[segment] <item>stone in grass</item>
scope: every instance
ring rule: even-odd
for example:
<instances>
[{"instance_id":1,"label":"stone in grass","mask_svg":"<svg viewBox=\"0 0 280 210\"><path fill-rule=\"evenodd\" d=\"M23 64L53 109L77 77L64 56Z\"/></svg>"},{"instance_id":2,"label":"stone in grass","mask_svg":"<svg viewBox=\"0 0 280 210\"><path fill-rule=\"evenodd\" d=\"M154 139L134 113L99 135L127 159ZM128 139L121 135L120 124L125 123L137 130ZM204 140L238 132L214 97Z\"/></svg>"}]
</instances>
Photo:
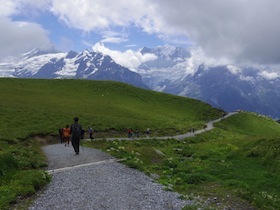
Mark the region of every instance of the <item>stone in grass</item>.
<instances>
[{"instance_id":1,"label":"stone in grass","mask_svg":"<svg viewBox=\"0 0 280 210\"><path fill-rule=\"evenodd\" d=\"M161 156L166 156L164 153L157 149L154 149L154 150L156 153L157 154Z\"/></svg>"}]
</instances>

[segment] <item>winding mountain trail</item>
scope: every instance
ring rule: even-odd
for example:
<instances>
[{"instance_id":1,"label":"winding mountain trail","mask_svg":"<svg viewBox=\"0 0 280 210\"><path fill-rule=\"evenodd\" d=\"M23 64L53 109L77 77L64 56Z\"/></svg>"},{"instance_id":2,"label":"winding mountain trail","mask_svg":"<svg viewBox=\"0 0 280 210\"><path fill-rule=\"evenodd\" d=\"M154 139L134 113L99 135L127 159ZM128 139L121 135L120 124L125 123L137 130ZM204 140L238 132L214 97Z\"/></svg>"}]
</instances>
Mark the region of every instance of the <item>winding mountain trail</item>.
<instances>
[{"instance_id":1,"label":"winding mountain trail","mask_svg":"<svg viewBox=\"0 0 280 210\"><path fill-rule=\"evenodd\" d=\"M203 133L210 130L214 129L214 123L216 123L233 115L239 113L237 112L231 112L229 113L223 117L212 121L209 121L206 125L205 129L198 130L194 132L190 132L185 134L175 136L172 138L179 139L183 139L189 137L195 136L195 135Z\"/></svg>"},{"instance_id":2,"label":"winding mountain trail","mask_svg":"<svg viewBox=\"0 0 280 210\"><path fill-rule=\"evenodd\" d=\"M178 210L187 205L194 205L195 200L184 200L180 199L180 194L164 190L163 186L157 183L150 177L139 171L130 168L118 162L119 160L105 153L95 149L82 147L79 155L75 155L74 151L72 147L65 147L64 144L54 144L52 145L44 146L43 150L47 157L49 164L47 172L52 175L52 180L45 190L39 193L38 197L35 201L29 208L31 210L47 210L51 209L68 210L74 209L83 210L100 210L104 209L109 210L143 210ZM180 139L186 138L213 129L213 124L223 119L231 116L236 113L230 113L224 117L207 123L207 128L191 133L170 137L158 137L158 139L167 139L171 138ZM155 139L153 136L151 139ZM129 138L123 138L124 140Z\"/></svg>"},{"instance_id":3,"label":"winding mountain trail","mask_svg":"<svg viewBox=\"0 0 280 210\"><path fill-rule=\"evenodd\" d=\"M207 131L212 130L214 127L214 123L216 123L220 121L238 113L239 112L231 112L226 115L222 117L212 121L210 121L207 123L205 128L203 129L192 132L189 132L187 133L174 136L169 136L155 137L151 137L129 138L102 138L98 139L98 138L95 140L100 140L104 139L109 140L131 140L152 139L174 139L181 140L185 138L192 137L198 134L200 134ZM87 140L89 140L88 138Z\"/></svg>"}]
</instances>

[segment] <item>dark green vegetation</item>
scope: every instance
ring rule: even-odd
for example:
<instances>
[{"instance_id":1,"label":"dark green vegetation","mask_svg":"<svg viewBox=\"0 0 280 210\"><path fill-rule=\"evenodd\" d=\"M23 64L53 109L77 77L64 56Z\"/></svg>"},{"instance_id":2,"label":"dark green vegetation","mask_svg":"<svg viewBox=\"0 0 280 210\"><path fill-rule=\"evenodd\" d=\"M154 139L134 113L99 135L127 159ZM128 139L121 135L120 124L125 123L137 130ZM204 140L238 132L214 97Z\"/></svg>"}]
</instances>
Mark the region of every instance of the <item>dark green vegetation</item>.
<instances>
[{"instance_id":1,"label":"dark green vegetation","mask_svg":"<svg viewBox=\"0 0 280 210\"><path fill-rule=\"evenodd\" d=\"M234 209L249 209L250 205L260 209L280 209L280 125L268 118L251 113L240 113L215 124L215 129L192 138L188 138L183 141L173 140L149 140L127 141L94 141L87 144L90 146L101 149L119 158L125 158L124 162L129 166L143 171L157 178L159 182L164 184L167 189L174 190L189 196L203 196L212 198L212 208L216 209L230 206ZM186 207L186 209L195 209L203 206L202 202L200 206ZM214 205L214 203L220 203L220 206Z\"/></svg>"},{"instance_id":2,"label":"dark green vegetation","mask_svg":"<svg viewBox=\"0 0 280 210\"><path fill-rule=\"evenodd\" d=\"M90 125L98 131L97 135L103 137L126 136L126 130L130 127L142 131L149 127L152 131L153 136L159 135L183 133L192 128L202 128L206 121L218 118L223 114L221 110L217 110L206 104L199 101L141 89L115 82L75 80L0 79L0 113L1 117L0 126L0 209L6 209L10 204L15 203L18 199L23 198L32 194L49 181L49 177L41 170L46 164L38 142L32 137L37 136L58 136L58 128L72 123L75 116L79 117L84 128Z\"/></svg>"},{"instance_id":3,"label":"dark green vegetation","mask_svg":"<svg viewBox=\"0 0 280 210\"><path fill-rule=\"evenodd\" d=\"M50 178L44 170L41 170L42 167L46 166L46 161L45 163L44 157L40 149L38 142L32 141L28 139L24 141L5 141L0 138L0 209L7 209L10 205L15 203L22 199L23 199L32 195L39 189L43 186L50 181Z\"/></svg>"}]
</instances>

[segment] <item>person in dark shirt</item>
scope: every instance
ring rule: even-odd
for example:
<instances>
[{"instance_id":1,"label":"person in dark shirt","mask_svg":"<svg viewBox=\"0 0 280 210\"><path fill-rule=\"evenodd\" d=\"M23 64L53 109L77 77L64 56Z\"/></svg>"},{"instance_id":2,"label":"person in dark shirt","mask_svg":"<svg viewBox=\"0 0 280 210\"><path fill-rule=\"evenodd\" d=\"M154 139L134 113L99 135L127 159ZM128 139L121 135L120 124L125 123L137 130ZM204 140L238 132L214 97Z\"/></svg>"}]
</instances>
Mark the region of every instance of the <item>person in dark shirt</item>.
<instances>
[{"instance_id":1,"label":"person in dark shirt","mask_svg":"<svg viewBox=\"0 0 280 210\"><path fill-rule=\"evenodd\" d=\"M63 129L61 128L60 127L58 131L59 133L59 137L61 145L63 142Z\"/></svg>"},{"instance_id":2,"label":"person in dark shirt","mask_svg":"<svg viewBox=\"0 0 280 210\"><path fill-rule=\"evenodd\" d=\"M79 153L79 149L81 137L82 127L78 122L79 118L77 117L74 118L74 122L71 126L70 131L71 135L71 139L72 145L77 156Z\"/></svg>"}]
</instances>

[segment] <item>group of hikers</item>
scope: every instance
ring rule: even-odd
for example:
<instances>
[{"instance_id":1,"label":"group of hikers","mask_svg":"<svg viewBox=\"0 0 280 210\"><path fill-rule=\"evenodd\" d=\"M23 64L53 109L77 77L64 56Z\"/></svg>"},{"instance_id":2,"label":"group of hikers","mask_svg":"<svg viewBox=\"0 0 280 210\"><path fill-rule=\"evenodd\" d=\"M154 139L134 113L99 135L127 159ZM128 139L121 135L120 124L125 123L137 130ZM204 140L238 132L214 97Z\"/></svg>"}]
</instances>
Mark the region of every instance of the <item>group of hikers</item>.
<instances>
[{"instance_id":1,"label":"group of hikers","mask_svg":"<svg viewBox=\"0 0 280 210\"><path fill-rule=\"evenodd\" d=\"M77 117L74 118L74 122L71 126L67 125L63 128L60 128L59 131L59 135L61 144L65 143L65 146L69 146L71 141L71 143L77 156L79 153L79 151L80 141L85 138L84 137L85 131L79 123L78 124L79 118ZM128 138L133 138L135 137L139 138L140 137L140 133L138 129L134 130L130 128L128 130ZM88 133L90 140L94 139L93 134L94 130L89 125L88 129ZM151 132L149 128L145 131L146 137L149 137Z\"/></svg>"},{"instance_id":2,"label":"group of hikers","mask_svg":"<svg viewBox=\"0 0 280 210\"><path fill-rule=\"evenodd\" d=\"M128 138L135 138L133 137L139 138L140 137L140 133L138 129L137 128L134 132L134 130L130 128L127 130L128 136ZM151 132L149 128L145 131L146 137L149 137Z\"/></svg>"},{"instance_id":3,"label":"group of hikers","mask_svg":"<svg viewBox=\"0 0 280 210\"><path fill-rule=\"evenodd\" d=\"M84 137L85 131L79 123L78 124L79 118L77 117L74 118L74 122L71 126L67 125L63 128L60 128L59 130L60 142L65 144L65 146L69 146L71 140L71 143L73 147L76 154L77 155L79 154L79 150L80 140L85 138ZM88 130L89 137L91 140L94 139L93 135L93 131L92 127L91 128L89 125Z\"/></svg>"}]
</instances>

